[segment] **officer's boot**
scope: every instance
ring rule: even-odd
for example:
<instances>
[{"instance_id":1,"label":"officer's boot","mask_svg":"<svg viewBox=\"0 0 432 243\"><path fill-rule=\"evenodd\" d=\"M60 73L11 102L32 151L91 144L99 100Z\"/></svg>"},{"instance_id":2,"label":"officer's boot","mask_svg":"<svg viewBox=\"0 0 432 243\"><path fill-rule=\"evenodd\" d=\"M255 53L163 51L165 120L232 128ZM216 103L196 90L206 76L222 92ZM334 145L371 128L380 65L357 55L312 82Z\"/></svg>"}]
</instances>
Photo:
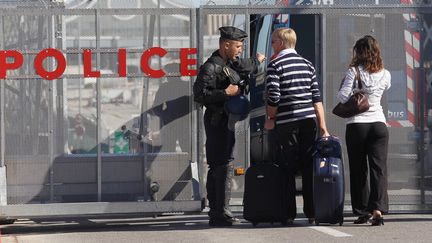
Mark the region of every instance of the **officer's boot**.
<instances>
[{"instance_id":1,"label":"officer's boot","mask_svg":"<svg viewBox=\"0 0 432 243\"><path fill-rule=\"evenodd\" d=\"M209 167L208 173L207 174L206 189L207 193L207 197L209 204L209 210L208 214L211 220L217 217L216 198L216 191L215 184L214 171L213 167Z\"/></svg>"},{"instance_id":2,"label":"officer's boot","mask_svg":"<svg viewBox=\"0 0 432 243\"><path fill-rule=\"evenodd\" d=\"M229 207L230 203L232 186L232 182L234 174L234 171L232 162L230 162L230 163L226 165L227 173L226 171L225 189L224 208L224 214L228 219L230 222L235 223L239 223L240 221L239 219L235 218L231 211Z\"/></svg>"},{"instance_id":3,"label":"officer's boot","mask_svg":"<svg viewBox=\"0 0 432 243\"><path fill-rule=\"evenodd\" d=\"M211 212L209 212L210 219L209 224L211 226L231 226L232 223L225 211L225 200L226 196L225 193L227 177L227 165L219 165L211 167L211 178L213 181L215 195L213 203L209 203Z\"/></svg>"}]
</instances>

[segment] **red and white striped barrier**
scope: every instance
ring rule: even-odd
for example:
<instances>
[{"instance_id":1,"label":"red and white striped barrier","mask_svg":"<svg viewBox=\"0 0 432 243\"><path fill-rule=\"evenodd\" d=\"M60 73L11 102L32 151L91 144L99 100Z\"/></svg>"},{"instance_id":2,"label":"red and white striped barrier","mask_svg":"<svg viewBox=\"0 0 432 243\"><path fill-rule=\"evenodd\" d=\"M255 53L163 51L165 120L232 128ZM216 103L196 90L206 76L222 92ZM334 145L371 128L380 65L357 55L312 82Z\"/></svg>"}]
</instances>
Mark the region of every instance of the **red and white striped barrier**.
<instances>
[{"instance_id":1,"label":"red and white striped barrier","mask_svg":"<svg viewBox=\"0 0 432 243\"><path fill-rule=\"evenodd\" d=\"M388 119L387 123L389 127L413 127L415 123L415 95L414 72L415 68L419 67L420 57L420 34L408 29L404 29L405 49L406 62L407 92L407 120L396 120ZM405 23L416 18L415 14L403 14L404 21ZM412 0L401 0L401 4L412 4Z\"/></svg>"}]
</instances>

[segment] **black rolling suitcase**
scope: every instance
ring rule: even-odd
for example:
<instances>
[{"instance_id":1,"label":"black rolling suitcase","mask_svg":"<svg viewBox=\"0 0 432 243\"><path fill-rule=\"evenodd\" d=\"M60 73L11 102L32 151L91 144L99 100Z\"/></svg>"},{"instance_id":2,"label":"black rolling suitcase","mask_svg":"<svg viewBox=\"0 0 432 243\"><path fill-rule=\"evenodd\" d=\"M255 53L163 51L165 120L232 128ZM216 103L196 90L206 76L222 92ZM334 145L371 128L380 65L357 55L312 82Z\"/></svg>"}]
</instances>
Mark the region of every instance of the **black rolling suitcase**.
<instances>
[{"instance_id":1,"label":"black rolling suitcase","mask_svg":"<svg viewBox=\"0 0 432 243\"><path fill-rule=\"evenodd\" d=\"M244 209L243 214L244 219L249 220L255 227L258 223L265 222L279 222L283 225L287 225L287 212L284 206L285 202L284 201L284 181L282 177L282 172L278 165L263 158L270 158L271 156L265 154L270 149L268 139L268 133L261 132L258 134L252 134L251 145L251 153L253 146L261 148L259 153L261 158L258 162L255 160L247 170L245 176L245 182L243 202ZM250 158L254 159L253 154ZM259 143L253 145L252 143Z\"/></svg>"},{"instance_id":2,"label":"black rolling suitcase","mask_svg":"<svg viewBox=\"0 0 432 243\"><path fill-rule=\"evenodd\" d=\"M344 195L345 197L344 186L344 174L342 154L341 144L339 138L333 136L320 138L316 141L316 149L313 158L313 194L314 198L315 220L316 225L323 223L337 224L342 225L343 221Z\"/></svg>"}]
</instances>

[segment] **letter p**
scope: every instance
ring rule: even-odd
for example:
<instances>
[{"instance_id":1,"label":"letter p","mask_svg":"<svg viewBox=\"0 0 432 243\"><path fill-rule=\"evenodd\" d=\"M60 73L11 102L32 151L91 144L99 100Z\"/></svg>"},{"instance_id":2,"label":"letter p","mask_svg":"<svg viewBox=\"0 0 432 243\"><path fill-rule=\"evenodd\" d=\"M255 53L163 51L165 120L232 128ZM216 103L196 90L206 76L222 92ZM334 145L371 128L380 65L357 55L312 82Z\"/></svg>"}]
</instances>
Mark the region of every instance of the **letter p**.
<instances>
[{"instance_id":1,"label":"letter p","mask_svg":"<svg viewBox=\"0 0 432 243\"><path fill-rule=\"evenodd\" d=\"M5 79L6 77L7 70L18 69L23 63L23 55L19 52L15 50L1 50L0 53L0 79ZM12 62L8 63L7 60L9 58L13 58L15 60Z\"/></svg>"}]
</instances>

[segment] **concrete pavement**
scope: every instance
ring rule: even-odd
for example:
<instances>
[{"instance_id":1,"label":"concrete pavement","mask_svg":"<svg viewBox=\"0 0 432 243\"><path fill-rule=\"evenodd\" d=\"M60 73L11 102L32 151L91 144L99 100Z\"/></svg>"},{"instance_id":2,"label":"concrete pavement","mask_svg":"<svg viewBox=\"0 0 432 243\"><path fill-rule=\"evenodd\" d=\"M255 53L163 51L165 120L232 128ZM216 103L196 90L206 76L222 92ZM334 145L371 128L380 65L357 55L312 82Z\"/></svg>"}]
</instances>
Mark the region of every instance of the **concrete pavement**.
<instances>
[{"instance_id":1,"label":"concrete pavement","mask_svg":"<svg viewBox=\"0 0 432 243\"><path fill-rule=\"evenodd\" d=\"M1 243L39 243L60 242L64 243L75 242L156 242L244 242L250 243L255 242L361 242L431 242L432 236L432 214L393 214L385 216L385 226L373 227L369 225L356 225L352 223L355 217L346 217L344 226L332 225L313 226L307 223L306 219L302 218L296 219L293 226L282 227L278 224L259 224L256 228L242 218L242 223L229 228L209 228L206 214L198 215L180 215L160 216L156 218L147 217L121 218L93 218L61 219L19 220L12 225L5 225L1 227L2 232Z\"/></svg>"}]
</instances>

